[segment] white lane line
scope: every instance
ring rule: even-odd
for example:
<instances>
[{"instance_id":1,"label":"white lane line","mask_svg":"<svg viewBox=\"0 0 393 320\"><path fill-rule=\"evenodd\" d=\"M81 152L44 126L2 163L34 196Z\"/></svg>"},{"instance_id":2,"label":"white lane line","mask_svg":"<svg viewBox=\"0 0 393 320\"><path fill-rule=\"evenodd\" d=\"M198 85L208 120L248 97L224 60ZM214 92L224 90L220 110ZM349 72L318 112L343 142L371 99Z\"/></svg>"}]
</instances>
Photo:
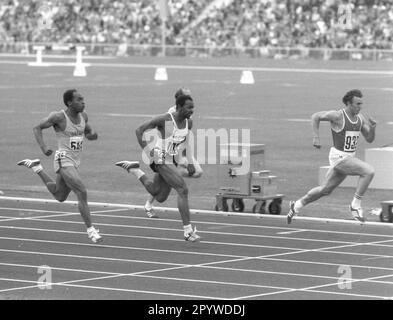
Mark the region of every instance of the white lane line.
<instances>
[{"instance_id":1,"label":"white lane line","mask_svg":"<svg viewBox=\"0 0 393 320\"><path fill-rule=\"evenodd\" d=\"M0 210L17 211L37 212L43 213L47 212L48 213L72 213L70 212L65 211L49 210L36 209L22 208L18 208L4 207L0 207Z\"/></svg>"},{"instance_id":2,"label":"white lane line","mask_svg":"<svg viewBox=\"0 0 393 320\"><path fill-rule=\"evenodd\" d=\"M313 291L328 294L342 294L350 296L367 297L371 298L386 299L390 299L390 297L386 296L367 295L350 293L342 292L320 291L314 289L317 289L331 286L338 285L338 281L326 284L296 289L285 290L271 293L265 293L257 295L239 297L235 300L240 300L254 298L264 296L274 295L278 294L289 293L298 291L302 291L309 292L307 291L315 292ZM346 283L369 282L378 279L388 278L393 276L393 274L388 275L372 277L362 279L350 279L346 280ZM382 282L377 282L380 283Z\"/></svg>"},{"instance_id":3,"label":"white lane line","mask_svg":"<svg viewBox=\"0 0 393 320\"><path fill-rule=\"evenodd\" d=\"M302 119L291 118L287 119L284 119L284 121L293 122L309 122L312 120L308 119Z\"/></svg>"},{"instance_id":4,"label":"white lane line","mask_svg":"<svg viewBox=\"0 0 393 320\"><path fill-rule=\"evenodd\" d=\"M295 220L302 221L308 221L329 223L333 223L346 224L360 226L364 225L375 226L391 229L393 228L393 224L389 223L375 222L358 223L360 221L350 220L309 217L297 216ZM269 220L286 220L286 216L274 215L267 215L252 213L221 212L210 210L201 210L195 209L190 211L191 213L196 214L201 214L205 213L210 215L227 216L232 216L251 217ZM58 203L58 201L51 199L30 198L18 197L12 197L0 196L0 200L21 201L44 203ZM144 209L144 205L137 205L119 204L111 203L93 202L89 202L89 206L117 207L121 208L138 209ZM155 207L156 211L178 212L178 208L162 207ZM71 204L76 205L78 201L65 201L64 204Z\"/></svg>"},{"instance_id":5,"label":"white lane line","mask_svg":"<svg viewBox=\"0 0 393 320\"><path fill-rule=\"evenodd\" d=\"M293 228L281 226L271 226L252 224L234 223L218 222L214 222L194 220L197 224L215 225L218 227L243 227L261 229L272 229L287 230L289 231L294 230ZM331 230L309 229L300 229L306 232L326 233L339 234L360 236L384 237L389 238L393 238L393 235L379 234L362 233L339 231ZM121 215L111 215L97 214L97 217L119 218L122 219L145 220L151 221L152 219L145 216L142 217L130 215L125 216ZM178 219L172 219L164 218L160 217L160 218L154 221L159 222L157 221L174 222L178 222Z\"/></svg>"},{"instance_id":6,"label":"white lane line","mask_svg":"<svg viewBox=\"0 0 393 320\"><path fill-rule=\"evenodd\" d=\"M189 268L192 267L211 267L212 265L219 264L223 264L231 262L236 262L259 258L257 257L243 257L243 258L227 260L225 261L220 261L210 262L202 264L196 265L189 265L182 267L177 267L169 268L165 269L165 271L169 270ZM342 246L326 247L322 248L313 250L300 250L305 252L318 251L332 249L342 248L344 247L355 246L353 245L346 245ZM102 279L115 278L120 276L106 276L108 277L103 277L93 278L89 280L85 280L86 281ZM265 257L276 256L290 254L292 253L282 253L280 254L260 256L261 258ZM135 274L142 274L154 272L158 272L158 270L148 270L150 271L145 271L137 273ZM7 291L25 289L30 287L22 287L24 288L19 288L7 289ZM83 280L77 280L72 282L80 282L85 281ZM3 251L7 251L5 250L0 250ZM50 255L54 255L56 254L52 254ZM99 288L101 287L97 287L97 289ZM114 260L113 257L112 260ZM373 242L376 243L378 242ZM120 289L115 289L118 290Z\"/></svg>"},{"instance_id":7,"label":"white lane line","mask_svg":"<svg viewBox=\"0 0 393 320\"><path fill-rule=\"evenodd\" d=\"M269 246L263 245L243 244L219 242L212 242L204 241L203 243L216 245L239 246L243 246L255 248L263 248L285 250L290 250L294 252L289 252L269 255L269 257L279 256L283 254L291 254L320 251L323 253L330 253L361 256L380 258L393 258L393 256L385 255L361 253L342 251L335 251L332 249L366 245L378 244L392 241L390 240L381 240L383 241L378 241L366 243L345 243L345 245L336 246L327 248L330 251L323 252L321 248L313 249L304 249L297 247L291 247ZM0 226L0 228L10 229L14 230L17 229L37 231L60 233L79 234L85 234L84 232L70 231L51 229L27 228L8 226ZM26 238L22 238L0 237L0 239L9 240L22 241L43 242L74 245L86 245L90 246L90 244L44 240ZM129 238L147 239L151 240L183 242L183 240L178 239L138 236L113 234L106 234L102 233L102 235L109 236ZM143 249L139 247L109 246L103 244L99 246L122 249L145 250L154 250L156 249ZM197 253L187 252L188 254L216 255L211 253ZM234 257L239 257L232 255L223 255L221 256ZM328 241L335 243L339 243L341 242ZM175 231L174 229L164 229ZM164 251L166 250L155 250L157 251ZM176 252L174 251L167 250L170 252ZM183 253L183 251L179 251L179 253ZM217 231L212 233L217 234Z\"/></svg>"},{"instance_id":8,"label":"white lane line","mask_svg":"<svg viewBox=\"0 0 393 320\"><path fill-rule=\"evenodd\" d=\"M194 295L166 292L160 292L143 290L127 289L116 288L108 287L103 286L103 287L96 286L82 285L81 284L77 285L74 283L81 282L86 282L90 281L103 280L103 279L88 278L82 280L70 281L59 283L51 283L52 286L72 287L80 289L87 289L102 290L120 292L136 293L147 294L152 294L160 296L170 296L187 298L202 299L223 300L227 300L226 298L211 296ZM34 289L40 285L36 285L0 290L0 292L7 292L21 290ZM22 281L18 281L16 282L32 283L36 283L36 281L28 281L24 280ZM0 280L10 281L13 279L0 278Z\"/></svg>"},{"instance_id":9,"label":"white lane line","mask_svg":"<svg viewBox=\"0 0 393 320\"><path fill-rule=\"evenodd\" d=\"M84 273L104 274L111 275L119 275L123 273L121 273L112 272L93 270L79 269L72 268L68 268L54 267L50 266L50 270L55 270L71 272ZM24 268L32 268L37 269L43 266L41 265L29 265L25 264L7 263L0 262L0 265L3 266L17 267Z\"/></svg>"},{"instance_id":10,"label":"white lane line","mask_svg":"<svg viewBox=\"0 0 393 320\"><path fill-rule=\"evenodd\" d=\"M244 67L210 66L186 65L167 65L124 63L106 63L96 62L90 65L97 67L127 68L152 68L165 67L168 69L193 70L229 71L243 71L246 69L252 71L274 72L297 73L316 73L339 74L346 74L344 75L353 74L380 75L393 75L393 71L379 70L364 70L342 69L333 69L311 68L288 68L266 67ZM0 61L1 64L26 64L31 61L2 60L4 61ZM65 63L61 62L57 63L52 61L51 66L74 66L76 62Z\"/></svg>"},{"instance_id":11,"label":"white lane line","mask_svg":"<svg viewBox=\"0 0 393 320\"><path fill-rule=\"evenodd\" d=\"M268 246L268 245L247 244L235 243L231 242L203 241L204 244L220 245L225 246L239 247L260 248L286 250L296 251L299 250L305 250L297 247ZM175 242L184 243L184 240L180 238L175 239L171 238L152 237L146 236L123 235L115 234L101 233L101 235L108 237L117 237L134 239L138 239L151 240L163 242ZM5 229L16 230L24 230L44 232L62 233L73 234L77 234L86 235L86 232L56 230L54 229L24 228L10 226ZM25 241L47 241L51 243L68 244L77 244L77 243L53 241L49 240L42 240L30 238L22 238L4 237L0 237L0 239L9 240L17 240L19 239ZM125 249L130 247L118 246L111 246L112 248ZM105 247L106 245L100 243L100 247Z\"/></svg>"},{"instance_id":12,"label":"white lane line","mask_svg":"<svg viewBox=\"0 0 393 320\"><path fill-rule=\"evenodd\" d=\"M216 281L212 280L193 279L172 277L159 276L134 274L135 275L131 275L127 273L120 273L92 270L68 268L50 267L52 271L53 270L65 271L69 272L82 273L105 274L109 275L131 277L136 277L154 279L170 280L175 281L193 282L211 284L227 285L236 286L242 286L260 288L269 288L283 290L292 288L285 287L267 286L254 284L233 282ZM0 263L0 265L5 266L25 268L31 268L36 269L43 266L39 265L32 265L9 263ZM22 279L14 279L16 280L9 279L9 281L25 281Z\"/></svg>"},{"instance_id":13,"label":"white lane line","mask_svg":"<svg viewBox=\"0 0 393 320\"><path fill-rule=\"evenodd\" d=\"M158 261L138 260L134 259L114 258L83 255L64 254L60 254L48 252L29 251L23 250L0 249L0 252L29 255L49 256L67 258L74 258L78 259L104 261L132 263L150 264L154 264L168 266L177 266L183 267L188 266L187 264L171 263L162 262Z\"/></svg>"},{"instance_id":14,"label":"white lane line","mask_svg":"<svg viewBox=\"0 0 393 320\"><path fill-rule=\"evenodd\" d=\"M204 252L197 252L189 251L187 247L185 247L185 251L178 250L156 249L139 247L127 246L120 246L100 244L96 247L126 250L146 251L153 252L158 252L178 254L186 255L203 256L223 257L230 258L241 258L246 257L243 255L235 255L214 253ZM93 244L60 241L46 240L23 238L0 237L0 239L4 240L17 241L27 241L39 243L59 244L64 245L75 246L79 247L84 246L89 247ZM157 240L161 240L158 237ZM3 250L5 249L0 249L0 251Z\"/></svg>"},{"instance_id":15,"label":"white lane line","mask_svg":"<svg viewBox=\"0 0 393 320\"><path fill-rule=\"evenodd\" d=\"M200 231L201 234L224 235L236 236L240 237L253 238L263 238L282 240L300 241L328 243L355 244L359 244L359 242L349 241L328 240L324 240L312 238L298 238L281 236L265 235L258 234L240 233L227 232L209 231ZM125 225L117 224L111 224L95 222L95 226L111 227L129 229L143 229L154 230L175 231L173 232L179 231L178 229L158 227L148 226ZM67 232L66 230L48 229L43 228L41 229L20 227L10 226L6 226L0 225L0 228L7 228L27 230L43 231L54 232ZM54 223L67 224L76 224L80 226L81 222L49 219L40 218L39 220L42 222ZM122 237L126 237L126 235L118 234L109 234L105 234L108 235ZM392 241L391 239L386 241ZM239 245L243 245L240 242Z\"/></svg>"},{"instance_id":16,"label":"white lane line","mask_svg":"<svg viewBox=\"0 0 393 320\"><path fill-rule=\"evenodd\" d=\"M124 276L123 274L121 275L113 275L98 277L75 280L58 283L52 283L52 285L63 286L68 286L80 288L84 288L106 290L114 291L131 292L161 295L172 296L189 297L205 299L214 299L221 300L224 298L218 297L202 296L181 294L165 292L145 291L140 290L122 289L118 288L102 287L82 285L75 285L75 283L101 280L114 278ZM137 275L146 274L154 272L159 272L175 270L184 268L184 266L176 267L165 268L161 269L144 271L126 274L126 276L130 276ZM0 292L6 292L20 290L24 290L38 287L37 283L33 281L30 281L36 285L31 286L27 286L23 287L0 290ZM189 267L186 264L185 267Z\"/></svg>"},{"instance_id":17,"label":"white lane line","mask_svg":"<svg viewBox=\"0 0 393 320\"><path fill-rule=\"evenodd\" d=\"M246 237L264 238L275 239L280 239L296 241L321 242L326 243L358 244L359 242L342 241L334 240L323 240L312 238L298 238L278 236L269 235L245 234L225 232L219 232L203 231L203 233L208 234L213 234L228 235ZM149 226L138 226L132 225L114 224L96 223L97 226L117 227L124 228L141 229L158 230L177 231L177 229L167 228L161 228ZM80 224L80 222L63 220L45 219L47 216L38 217L40 221L52 223L53 222L57 223L74 224ZM0 225L0 228L5 228L33 230L39 231L68 232L51 229L40 229L30 228L16 227L4 226ZM128 236L117 234L106 234L121 237L126 237ZM370 244L376 246L388 246L390 245L376 244ZM103 216L108 216L104 215L97 214L96 217ZM373 236L380 237L386 237L382 236L370 234ZM284 249L292 249L294 248L281 247ZM237 244L243 246L247 246L247 244ZM74 214L66 214L69 215L79 215L76 213ZM12 220L24 220L22 219L9 219ZM176 221L178 220L173 220L165 219L171 221ZM304 231L310 231L305 229L301 229ZM109 218L113 216L108 215ZM366 234L359 234L364 236ZM32 217L30 220L34 220ZM1 222L6 220L0 220ZM204 222L198 222L202 224ZM208 221L206 224L210 224ZM364 243L367 244L368 242Z\"/></svg>"},{"instance_id":18,"label":"white lane line","mask_svg":"<svg viewBox=\"0 0 393 320\"><path fill-rule=\"evenodd\" d=\"M24 217L11 218L4 216L0 216L0 218L3 218L0 222L14 221L23 220L31 220L47 218L60 217L62 217L74 215L79 215L79 213L64 213L64 214L46 215L42 216Z\"/></svg>"},{"instance_id":19,"label":"white lane line","mask_svg":"<svg viewBox=\"0 0 393 320\"><path fill-rule=\"evenodd\" d=\"M305 264L312 264L326 266L330 266L339 267L343 265L342 263L322 262L317 261L313 261L290 259L267 258L259 258L257 259L272 261L284 262L290 264L290 263ZM375 266L351 264L352 269L353 268L370 269L380 270L393 271L393 268L381 267ZM365 261L370 259L361 259Z\"/></svg>"},{"instance_id":20,"label":"white lane line","mask_svg":"<svg viewBox=\"0 0 393 320\"><path fill-rule=\"evenodd\" d=\"M253 270L245 269L235 268L215 267L210 265L213 263L205 263L207 264L193 265L187 265L171 264L174 265L178 265L181 267L175 267L175 269L181 268L198 267L202 267L210 269L246 272L252 273L263 274L271 274L302 277L328 279L337 280L340 278L338 277L311 275L313 274L296 273L278 272L259 270ZM136 274L112 273L105 272L99 271L85 270L62 268L52 268L55 270L57 269L67 271L87 272L96 273L109 274L109 277L99 277L99 279L126 276L133 276ZM269 286L257 285L257 287L266 288L277 289L286 291L299 290L299 289L277 287L275 286ZM203 281L209 283L218 283L228 285L248 286L252 287L254 285L235 283L220 282L210 281ZM381 281L376 281L370 278L366 281L387 284L391 284L391 282ZM173 280L174 278L169 277L151 276L146 277L165 279ZM69 256L71 255L63 255L47 253L38 253L44 255ZM35 254L37 253L26 251L16 251L14 253L21 252L28 254ZM147 261L143 261L143 263L152 264L156 264L156 262ZM148 271L144 271L143 273L157 272L157 270L150 270ZM84 256L84 259L94 258L95 259L101 259L96 257L90 257ZM179 279L177 280L190 281L200 281L196 280ZM113 260L120 260L124 261L125 259L110 259ZM386 276L375 277L378 278L389 277L385 275ZM222 261L221 263L226 263L229 261ZM14 264L3 264L6 265L18 265ZM3 250L8 252L11 250ZM127 261L132 261L134 260L125 260ZM25 264L20 266L26 266ZM106 260L106 258L101 260ZM215 262L216 265L218 262Z\"/></svg>"},{"instance_id":21,"label":"white lane line","mask_svg":"<svg viewBox=\"0 0 393 320\"><path fill-rule=\"evenodd\" d=\"M106 213L111 212L116 212L127 211L130 209L123 208L125 209L118 208L120 209L111 209L105 210L91 211L92 214Z\"/></svg>"},{"instance_id":22,"label":"white lane line","mask_svg":"<svg viewBox=\"0 0 393 320\"><path fill-rule=\"evenodd\" d=\"M281 232L277 232L277 234L290 234L302 232L306 231L307 230L300 229L298 230L287 231Z\"/></svg>"}]
</instances>

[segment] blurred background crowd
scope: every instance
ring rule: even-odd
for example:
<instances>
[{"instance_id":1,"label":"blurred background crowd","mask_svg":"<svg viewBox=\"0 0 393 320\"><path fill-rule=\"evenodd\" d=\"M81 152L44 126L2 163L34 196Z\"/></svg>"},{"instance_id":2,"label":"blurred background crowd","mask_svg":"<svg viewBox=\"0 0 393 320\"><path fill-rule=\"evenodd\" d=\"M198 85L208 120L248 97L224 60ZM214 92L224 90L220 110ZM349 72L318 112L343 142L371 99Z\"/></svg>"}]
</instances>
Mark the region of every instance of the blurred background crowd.
<instances>
[{"instance_id":1,"label":"blurred background crowd","mask_svg":"<svg viewBox=\"0 0 393 320\"><path fill-rule=\"evenodd\" d=\"M166 23L166 45L213 47L257 47L272 46L283 47L385 49L393 49L393 0L387 0L335 0L167 0L169 13ZM19 42L84 43L117 43L160 45L162 41L162 21L157 0L54 0L50 1L34 0L0 0L0 42L6 43ZM339 5L349 5L350 21L345 21L345 27L340 22Z\"/></svg>"}]
</instances>

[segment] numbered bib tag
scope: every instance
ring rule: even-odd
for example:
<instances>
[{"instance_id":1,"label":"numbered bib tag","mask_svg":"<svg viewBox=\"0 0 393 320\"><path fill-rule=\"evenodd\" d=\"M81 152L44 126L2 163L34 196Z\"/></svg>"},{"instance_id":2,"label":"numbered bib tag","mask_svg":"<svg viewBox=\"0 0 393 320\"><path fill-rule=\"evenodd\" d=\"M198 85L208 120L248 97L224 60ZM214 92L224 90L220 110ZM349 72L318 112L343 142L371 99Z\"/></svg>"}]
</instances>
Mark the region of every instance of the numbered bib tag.
<instances>
[{"instance_id":1,"label":"numbered bib tag","mask_svg":"<svg viewBox=\"0 0 393 320\"><path fill-rule=\"evenodd\" d=\"M82 150L83 141L83 137L81 136L76 136L74 137L70 137L70 149L76 151L78 151Z\"/></svg>"},{"instance_id":2,"label":"numbered bib tag","mask_svg":"<svg viewBox=\"0 0 393 320\"><path fill-rule=\"evenodd\" d=\"M178 154L178 148L179 144L173 142L169 142L166 149L168 154L168 155L173 156L179 155Z\"/></svg>"},{"instance_id":3,"label":"numbered bib tag","mask_svg":"<svg viewBox=\"0 0 393 320\"><path fill-rule=\"evenodd\" d=\"M164 164L165 162L165 151L158 148L154 148L153 151L153 159L154 163L159 164Z\"/></svg>"},{"instance_id":4,"label":"numbered bib tag","mask_svg":"<svg viewBox=\"0 0 393 320\"><path fill-rule=\"evenodd\" d=\"M54 160L58 161L57 160L65 159L66 155L66 152L64 151L56 151L55 153Z\"/></svg>"},{"instance_id":5,"label":"numbered bib tag","mask_svg":"<svg viewBox=\"0 0 393 320\"><path fill-rule=\"evenodd\" d=\"M360 131L346 131L345 135L344 150L344 151L348 152L352 152L356 151L357 144L360 136Z\"/></svg>"}]
</instances>

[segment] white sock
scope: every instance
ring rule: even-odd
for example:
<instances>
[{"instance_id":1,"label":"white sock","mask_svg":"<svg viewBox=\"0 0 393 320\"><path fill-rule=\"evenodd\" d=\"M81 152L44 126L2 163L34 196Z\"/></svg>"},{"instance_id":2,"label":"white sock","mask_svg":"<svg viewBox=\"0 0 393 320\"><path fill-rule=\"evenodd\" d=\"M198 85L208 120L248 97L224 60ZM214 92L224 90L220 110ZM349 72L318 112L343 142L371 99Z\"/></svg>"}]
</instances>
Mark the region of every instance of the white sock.
<instances>
[{"instance_id":1,"label":"white sock","mask_svg":"<svg viewBox=\"0 0 393 320\"><path fill-rule=\"evenodd\" d=\"M193 230L191 224L187 225L184 225L183 228L184 230L184 234L187 234L193 232Z\"/></svg>"},{"instance_id":2,"label":"white sock","mask_svg":"<svg viewBox=\"0 0 393 320\"><path fill-rule=\"evenodd\" d=\"M153 203L155 199L154 197L151 198L146 201L145 207L148 209L151 209L153 207Z\"/></svg>"},{"instance_id":3,"label":"white sock","mask_svg":"<svg viewBox=\"0 0 393 320\"><path fill-rule=\"evenodd\" d=\"M298 213L300 209L304 206L301 201L302 200L297 200L294 205L294 209L296 213Z\"/></svg>"},{"instance_id":4,"label":"white sock","mask_svg":"<svg viewBox=\"0 0 393 320\"><path fill-rule=\"evenodd\" d=\"M87 228L87 232L89 233L95 230L94 226L90 226L92 227Z\"/></svg>"},{"instance_id":5,"label":"white sock","mask_svg":"<svg viewBox=\"0 0 393 320\"><path fill-rule=\"evenodd\" d=\"M44 169L43 168L41 164L37 165L33 167L32 168L33 171L38 174L40 172Z\"/></svg>"},{"instance_id":6,"label":"white sock","mask_svg":"<svg viewBox=\"0 0 393 320\"><path fill-rule=\"evenodd\" d=\"M133 174L137 177L138 180L144 175L146 174L140 169L138 168L135 169L130 169L129 172Z\"/></svg>"},{"instance_id":7,"label":"white sock","mask_svg":"<svg viewBox=\"0 0 393 320\"><path fill-rule=\"evenodd\" d=\"M356 209L361 208L361 202L362 196L360 196L356 194L355 195L353 199L351 204L352 208Z\"/></svg>"}]
</instances>

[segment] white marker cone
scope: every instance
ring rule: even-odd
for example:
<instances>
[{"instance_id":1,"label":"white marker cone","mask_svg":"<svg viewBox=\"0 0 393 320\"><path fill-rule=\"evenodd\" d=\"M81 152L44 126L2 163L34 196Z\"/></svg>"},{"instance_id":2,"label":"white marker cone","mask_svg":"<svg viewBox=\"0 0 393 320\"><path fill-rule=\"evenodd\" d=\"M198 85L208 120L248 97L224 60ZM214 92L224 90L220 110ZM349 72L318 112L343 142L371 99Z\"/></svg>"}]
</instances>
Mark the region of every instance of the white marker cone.
<instances>
[{"instance_id":1,"label":"white marker cone","mask_svg":"<svg viewBox=\"0 0 393 320\"><path fill-rule=\"evenodd\" d=\"M87 75L86 69L84 64L82 63L78 64L76 64L75 67L73 74L74 77L86 77Z\"/></svg>"},{"instance_id":2,"label":"white marker cone","mask_svg":"<svg viewBox=\"0 0 393 320\"><path fill-rule=\"evenodd\" d=\"M160 81L167 81L168 79L168 77L167 73L166 68L157 68L155 74L155 80Z\"/></svg>"},{"instance_id":3,"label":"white marker cone","mask_svg":"<svg viewBox=\"0 0 393 320\"><path fill-rule=\"evenodd\" d=\"M251 71L243 71L241 76L240 83L243 84L254 84L255 82L253 75Z\"/></svg>"}]
</instances>

